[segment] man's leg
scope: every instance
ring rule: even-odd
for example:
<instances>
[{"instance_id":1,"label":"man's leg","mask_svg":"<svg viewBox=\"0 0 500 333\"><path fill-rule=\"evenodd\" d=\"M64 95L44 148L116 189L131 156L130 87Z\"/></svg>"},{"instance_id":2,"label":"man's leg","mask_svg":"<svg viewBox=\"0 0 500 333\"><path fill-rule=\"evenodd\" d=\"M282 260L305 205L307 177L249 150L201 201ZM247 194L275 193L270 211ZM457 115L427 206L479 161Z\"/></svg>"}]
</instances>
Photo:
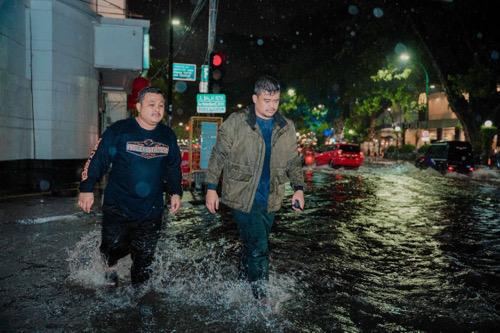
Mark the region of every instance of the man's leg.
<instances>
[{"instance_id":1,"label":"man's leg","mask_svg":"<svg viewBox=\"0 0 500 333\"><path fill-rule=\"evenodd\" d=\"M145 282L150 278L151 270L151 264L154 258L155 249L160 235L162 220L162 215L157 218L148 220L134 222L134 226L131 232L131 256L133 263L131 269L131 276L132 284L137 285Z\"/></svg>"},{"instance_id":2,"label":"man's leg","mask_svg":"<svg viewBox=\"0 0 500 333\"><path fill-rule=\"evenodd\" d=\"M268 280L269 272L268 245L268 239L274 219L274 213L267 213L266 207L254 205L249 213L244 213L240 211L233 210L233 216L238 226L240 237L244 245L244 250L241 265L249 282L251 283L255 298L260 298L265 296L265 291L264 282Z\"/></svg>"},{"instance_id":3,"label":"man's leg","mask_svg":"<svg viewBox=\"0 0 500 333\"><path fill-rule=\"evenodd\" d=\"M116 285L118 282L118 277L114 268L120 258L121 259L130 253L129 245L128 230L127 226L128 226L126 219L120 213L116 208L104 206L103 209L103 216L101 238L100 252L107 266L106 269L106 277L110 284Z\"/></svg>"}]
</instances>

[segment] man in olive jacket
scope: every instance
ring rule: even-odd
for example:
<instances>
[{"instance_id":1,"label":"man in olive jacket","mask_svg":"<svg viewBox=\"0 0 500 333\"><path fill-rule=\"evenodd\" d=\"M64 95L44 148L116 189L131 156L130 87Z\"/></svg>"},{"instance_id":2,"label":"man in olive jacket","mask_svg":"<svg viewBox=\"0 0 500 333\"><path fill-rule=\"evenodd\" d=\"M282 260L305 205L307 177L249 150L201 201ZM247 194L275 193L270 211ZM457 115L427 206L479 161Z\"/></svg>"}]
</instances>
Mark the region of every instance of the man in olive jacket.
<instances>
[{"instance_id":1,"label":"man in olive jacket","mask_svg":"<svg viewBox=\"0 0 500 333\"><path fill-rule=\"evenodd\" d=\"M294 123L277 112L280 98L280 84L271 76L263 76L256 81L252 98L255 105L233 114L220 126L217 142L213 149L209 162L207 180L206 206L211 213L215 213L219 206L219 199L216 189L220 176L223 171L222 192L221 202L232 208L233 217L237 224L240 236L244 245L244 252L241 262L242 272L251 284L254 295L257 299L266 298L265 283L268 279L268 239L275 213L281 207L285 190L285 185L289 180L294 191L291 202L292 209L298 211L304 209L303 176L300 157L297 152L296 135Z\"/></svg>"}]
</instances>

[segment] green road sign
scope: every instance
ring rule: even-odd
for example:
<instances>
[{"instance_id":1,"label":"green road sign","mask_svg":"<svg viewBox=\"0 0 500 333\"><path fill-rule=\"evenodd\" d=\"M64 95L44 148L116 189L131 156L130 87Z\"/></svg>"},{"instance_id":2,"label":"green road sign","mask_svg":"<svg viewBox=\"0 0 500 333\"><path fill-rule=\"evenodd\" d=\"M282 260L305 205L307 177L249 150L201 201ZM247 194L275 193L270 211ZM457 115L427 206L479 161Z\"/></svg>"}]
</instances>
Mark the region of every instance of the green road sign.
<instances>
[{"instance_id":1,"label":"green road sign","mask_svg":"<svg viewBox=\"0 0 500 333\"><path fill-rule=\"evenodd\" d=\"M209 69L208 65L203 65L201 66L201 70L200 81L203 82L208 82L209 70Z\"/></svg>"},{"instance_id":2,"label":"green road sign","mask_svg":"<svg viewBox=\"0 0 500 333\"><path fill-rule=\"evenodd\" d=\"M197 94L197 113L225 113L226 109L226 98L225 94Z\"/></svg>"},{"instance_id":3,"label":"green road sign","mask_svg":"<svg viewBox=\"0 0 500 333\"><path fill-rule=\"evenodd\" d=\"M195 64L173 63L173 74L172 76L173 80L192 81L196 81L196 64Z\"/></svg>"}]
</instances>

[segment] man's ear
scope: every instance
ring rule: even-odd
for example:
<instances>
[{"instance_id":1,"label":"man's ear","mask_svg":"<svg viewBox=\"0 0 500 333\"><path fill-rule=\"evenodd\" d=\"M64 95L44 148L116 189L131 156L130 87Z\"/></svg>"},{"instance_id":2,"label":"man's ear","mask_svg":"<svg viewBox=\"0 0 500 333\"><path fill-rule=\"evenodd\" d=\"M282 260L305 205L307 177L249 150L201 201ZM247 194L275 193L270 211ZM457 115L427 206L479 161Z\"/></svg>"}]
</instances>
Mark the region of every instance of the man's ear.
<instances>
[{"instance_id":1,"label":"man's ear","mask_svg":"<svg viewBox=\"0 0 500 333\"><path fill-rule=\"evenodd\" d=\"M258 98L256 94L253 94L252 97L252 99L255 105L257 102Z\"/></svg>"},{"instance_id":2,"label":"man's ear","mask_svg":"<svg viewBox=\"0 0 500 333\"><path fill-rule=\"evenodd\" d=\"M139 113L140 113L140 109L141 103L136 103L136 109L138 112Z\"/></svg>"}]
</instances>

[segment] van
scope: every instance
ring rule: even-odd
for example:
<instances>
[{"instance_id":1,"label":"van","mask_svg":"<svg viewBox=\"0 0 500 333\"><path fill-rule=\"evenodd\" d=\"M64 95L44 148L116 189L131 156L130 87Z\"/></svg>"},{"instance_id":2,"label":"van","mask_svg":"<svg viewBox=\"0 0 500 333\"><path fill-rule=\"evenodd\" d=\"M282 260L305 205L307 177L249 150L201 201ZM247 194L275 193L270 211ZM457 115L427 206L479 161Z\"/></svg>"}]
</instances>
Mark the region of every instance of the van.
<instances>
[{"instance_id":1,"label":"van","mask_svg":"<svg viewBox=\"0 0 500 333\"><path fill-rule=\"evenodd\" d=\"M424 156L420 156L415 162L415 166L423 169L431 167L442 173L455 172L467 174L474 171L474 160L472 148L469 142L459 141L436 141L431 144Z\"/></svg>"}]
</instances>

